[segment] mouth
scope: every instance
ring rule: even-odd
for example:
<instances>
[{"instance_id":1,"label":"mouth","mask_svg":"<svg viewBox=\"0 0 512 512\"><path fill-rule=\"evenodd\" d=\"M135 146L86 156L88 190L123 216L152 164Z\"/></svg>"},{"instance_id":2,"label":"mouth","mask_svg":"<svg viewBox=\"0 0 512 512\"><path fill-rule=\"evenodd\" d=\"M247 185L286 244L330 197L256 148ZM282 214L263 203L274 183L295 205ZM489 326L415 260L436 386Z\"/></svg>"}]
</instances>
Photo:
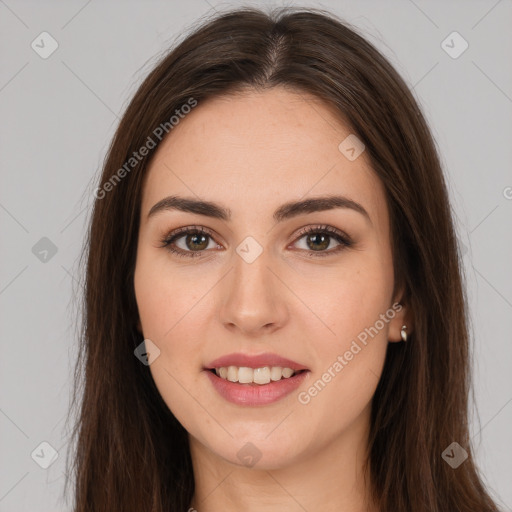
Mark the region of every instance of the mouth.
<instances>
[{"instance_id":1,"label":"mouth","mask_svg":"<svg viewBox=\"0 0 512 512\"><path fill-rule=\"evenodd\" d=\"M221 397L230 402L240 406L264 406L280 400L292 393L303 384L311 372L305 369L298 370L284 369L274 367L252 368L231 366L233 367L205 368L204 372L213 387ZM272 369L273 375L269 376Z\"/></svg>"}]
</instances>

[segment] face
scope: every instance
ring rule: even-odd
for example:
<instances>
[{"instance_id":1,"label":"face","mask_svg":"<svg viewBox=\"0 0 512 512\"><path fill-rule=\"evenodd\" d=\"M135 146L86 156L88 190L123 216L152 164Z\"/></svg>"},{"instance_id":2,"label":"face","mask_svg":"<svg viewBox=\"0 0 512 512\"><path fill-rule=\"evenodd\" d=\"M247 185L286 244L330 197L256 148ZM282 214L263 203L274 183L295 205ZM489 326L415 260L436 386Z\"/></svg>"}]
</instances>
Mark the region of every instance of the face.
<instances>
[{"instance_id":1,"label":"face","mask_svg":"<svg viewBox=\"0 0 512 512\"><path fill-rule=\"evenodd\" d=\"M388 342L399 341L405 313L393 295L394 281L389 219L383 186L370 167L364 150L357 159L349 159L337 146L352 133L319 99L276 87L263 93L247 92L242 95L212 99L199 104L172 131L158 149L144 182L134 283L142 333L161 350L149 367L162 398L190 435L191 444L214 456L242 466L246 453L262 468L271 469L298 463L356 433L361 439L368 425L371 400L381 374ZM217 358L234 354L264 357L258 360L227 360L237 367L292 366L269 358L268 353L294 361L303 372L268 384L232 383L208 370ZM210 202L225 210L223 217L204 207L189 212L184 202L179 207L159 203L169 196ZM336 204L305 203L302 208L281 208L286 205L327 196L342 196ZM256 370L263 383L268 378L267 370ZM243 370L238 374L242 380L253 375Z\"/></svg>"}]
</instances>

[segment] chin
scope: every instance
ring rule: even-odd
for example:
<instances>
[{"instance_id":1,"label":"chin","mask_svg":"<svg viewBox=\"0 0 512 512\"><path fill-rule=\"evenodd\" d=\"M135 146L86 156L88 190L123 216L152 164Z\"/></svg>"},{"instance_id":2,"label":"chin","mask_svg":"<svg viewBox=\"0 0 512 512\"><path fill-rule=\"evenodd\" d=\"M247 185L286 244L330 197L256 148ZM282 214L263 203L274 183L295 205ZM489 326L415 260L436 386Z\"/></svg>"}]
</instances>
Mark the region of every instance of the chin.
<instances>
[{"instance_id":1,"label":"chin","mask_svg":"<svg viewBox=\"0 0 512 512\"><path fill-rule=\"evenodd\" d=\"M278 438L272 440L263 438L267 435L266 433L260 441L257 435L251 436L247 435L242 438L238 438L230 439L226 445L221 446L211 445L210 449L219 457L234 465L243 468L259 470L276 470L293 464L299 455L297 449L301 446L287 437L287 443L284 439Z\"/></svg>"}]
</instances>

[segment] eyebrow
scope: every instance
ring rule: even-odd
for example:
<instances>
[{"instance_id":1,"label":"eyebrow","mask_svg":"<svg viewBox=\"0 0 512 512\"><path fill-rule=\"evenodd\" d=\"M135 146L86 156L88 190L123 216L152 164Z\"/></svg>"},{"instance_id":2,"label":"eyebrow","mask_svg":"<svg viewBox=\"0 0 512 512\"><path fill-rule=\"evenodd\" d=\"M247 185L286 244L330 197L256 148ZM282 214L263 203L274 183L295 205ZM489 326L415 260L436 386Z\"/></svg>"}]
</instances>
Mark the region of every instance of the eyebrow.
<instances>
[{"instance_id":1,"label":"eyebrow","mask_svg":"<svg viewBox=\"0 0 512 512\"><path fill-rule=\"evenodd\" d=\"M363 215L372 224L369 214L362 205L346 197L338 195L330 195L298 201L286 203L282 205L274 212L273 217L275 221L280 222L304 214L342 208L351 209ZM150 210L148 214L148 219L160 212L171 210L177 210L206 216L225 221L231 221L232 214L230 209L213 202L178 196L168 196L156 203Z\"/></svg>"}]
</instances>

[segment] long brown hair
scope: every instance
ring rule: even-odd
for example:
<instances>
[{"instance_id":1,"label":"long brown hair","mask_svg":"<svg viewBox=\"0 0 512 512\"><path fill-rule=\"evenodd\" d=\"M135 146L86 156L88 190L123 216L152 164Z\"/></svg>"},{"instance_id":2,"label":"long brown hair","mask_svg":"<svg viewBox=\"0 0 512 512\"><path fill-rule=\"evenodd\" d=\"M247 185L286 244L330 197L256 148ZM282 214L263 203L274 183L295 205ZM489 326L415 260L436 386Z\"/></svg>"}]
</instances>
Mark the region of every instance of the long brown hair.
<instances>
[{"instance_id":1,"label":"long brown hair","mask_svg":"<svg viewBox=\"0 0 512 512\"><path fill-rule=\"evenodd\" d=\"M435 143L415 98L391 64L353 27L323 10L286 8L268 12L242 7L205 21L160 60L136 92L120 122L106 157L85 245L86 264L80 352L76 368L73 405L79 407L73 434L77 446L72 458L75 512L130 511L187 511L195 489L187 434L159 395L148 368L134 356L134 349L144 340L136 327L138 316L133 283L143 179L156 147L135 163L129 159L151 139L158 146L155 128L165 126L170 134L169 121L182 105L251 88L258 90L281 86L316 96L328 104L364 143L374 171L384 185L390 216L395 285L405 290L402 300L414 314L414 331L407 343L389 343L383 373L373 398L367 471L371 478L372 497L382 512L489 512L498 510L482 482L474 463L468 429L468 397L470 386L467 308L460 259L448 195ZM467 452L468 458L456 470L444 461L441 453L455 441Z\"/></svg>"}]
</instances>

